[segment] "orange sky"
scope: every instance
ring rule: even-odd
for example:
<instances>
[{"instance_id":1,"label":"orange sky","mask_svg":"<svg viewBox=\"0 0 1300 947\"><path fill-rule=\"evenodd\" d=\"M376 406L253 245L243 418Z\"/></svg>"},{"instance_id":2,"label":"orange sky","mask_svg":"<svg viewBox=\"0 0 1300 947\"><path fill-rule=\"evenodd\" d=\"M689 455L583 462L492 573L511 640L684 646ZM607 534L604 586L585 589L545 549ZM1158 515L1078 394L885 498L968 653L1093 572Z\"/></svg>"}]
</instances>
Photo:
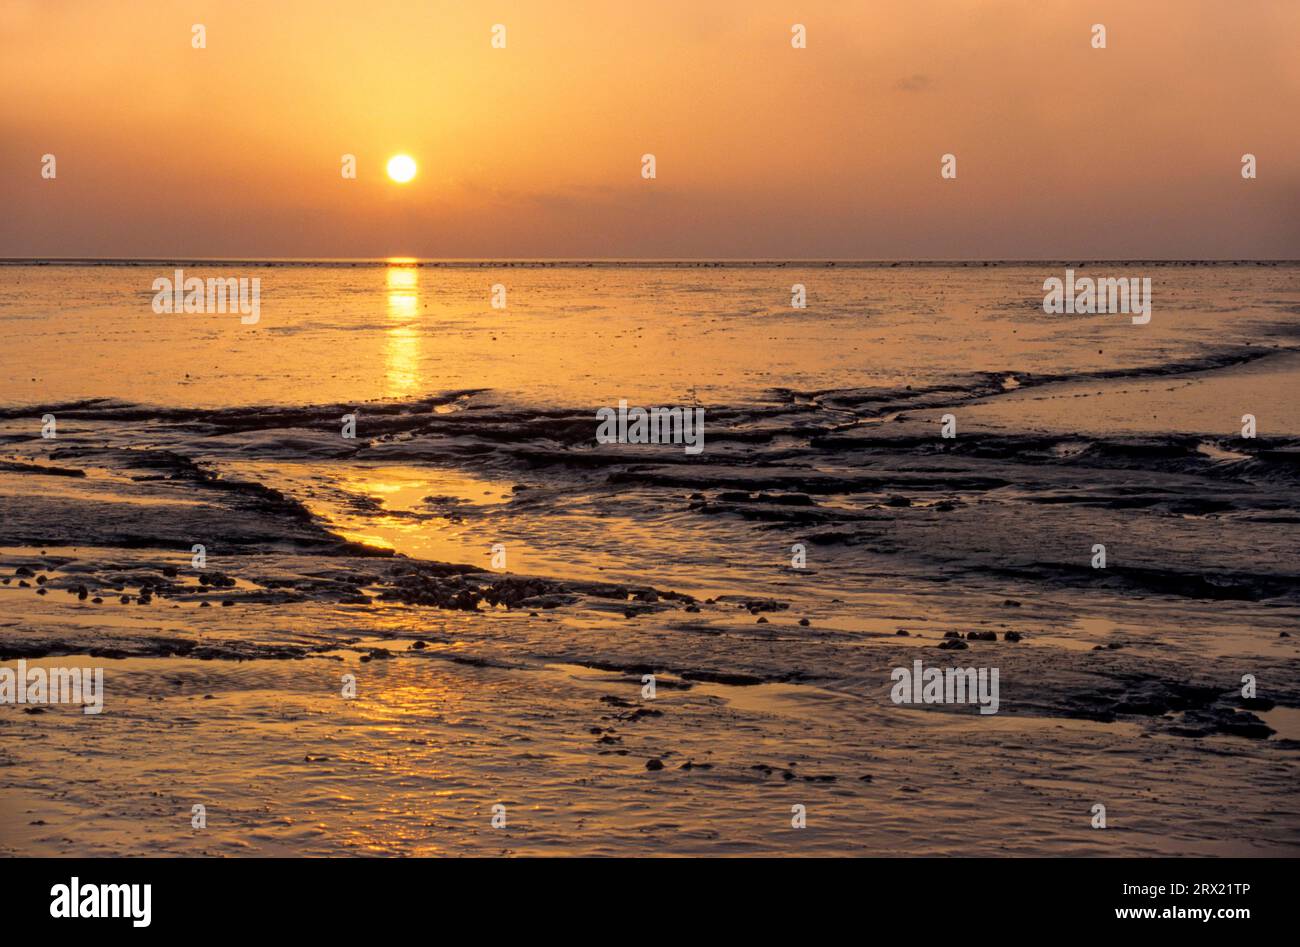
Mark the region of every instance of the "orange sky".
<instances>
[{"instance_id":1,"label":"orange sky","mask_svg":"<svg viewBox=\"0 0 1300 947\"><path fill-rule=\"evenodd\" d=\"M0 0L0 256L832 257L837 258L1300 257L1300 3L1295 0L863 0L713 0L470 2L423 0L217 0L104 2ZM420 176L402 188L386 180L382 165L399 150L417 158ZM338 173L344 152L358 156L359 179L347 182ZM1258 157L1259 179L1242 181L1239 162L1246 151ZM957 155L958 180L940 180L940 155ZM640 178L640 155L657 155L658 179ZM807 25L808 49L790 48L792 23ZM1108 49L1091 49L1090 26L1107 25ZM56 154L58 179L41 179L41 155ZM490 48L493 23L507 25L507 49ZM191 49L190 26L207 27L207 49Z\"/></svg>"}]
</instances>

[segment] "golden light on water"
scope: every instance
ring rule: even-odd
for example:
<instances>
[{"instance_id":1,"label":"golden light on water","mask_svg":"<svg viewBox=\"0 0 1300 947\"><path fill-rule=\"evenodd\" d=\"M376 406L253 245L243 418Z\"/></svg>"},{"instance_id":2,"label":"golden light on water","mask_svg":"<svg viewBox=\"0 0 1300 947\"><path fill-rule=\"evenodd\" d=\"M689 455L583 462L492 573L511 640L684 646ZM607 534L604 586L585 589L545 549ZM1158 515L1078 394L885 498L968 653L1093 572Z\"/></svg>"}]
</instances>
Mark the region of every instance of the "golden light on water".
<instances>
[{"instance_id":1,"label":"golden light on water","mask_svg":"<svg viewBox=\"0 0 1300 947\"><path fill-rule=\"evenodd\" d=\"M418 269L406 266L389 266L386 273L388 296L388 307L390 316L410 317L415 315L418 304Z\"/></svg>"},{"instance_id":2,"label":"golden light on water","mask_svg":"<svg viewBox=\"0 0 1300 947\"><path fill-rule=\"evenodd\" d=\"M416 175L417 169L416 162L410 156L399 154L391 158L387 165L387 173L393 181L404 184L412 180Z\"/></svg>"},{"instance_id":3,"label":"golden light on water","mask_svg":"<svg viewBox=\"0 0 1300 947\"><path fill-rule=\"evenodd\" d=\"M385 353L386 394L393 397L405 397L419 389L418 364L420 353L420 340L417 322L419 313L418 269L407 266L389 266L387 270L387 321Z\"/></svg>"}]
</instances>

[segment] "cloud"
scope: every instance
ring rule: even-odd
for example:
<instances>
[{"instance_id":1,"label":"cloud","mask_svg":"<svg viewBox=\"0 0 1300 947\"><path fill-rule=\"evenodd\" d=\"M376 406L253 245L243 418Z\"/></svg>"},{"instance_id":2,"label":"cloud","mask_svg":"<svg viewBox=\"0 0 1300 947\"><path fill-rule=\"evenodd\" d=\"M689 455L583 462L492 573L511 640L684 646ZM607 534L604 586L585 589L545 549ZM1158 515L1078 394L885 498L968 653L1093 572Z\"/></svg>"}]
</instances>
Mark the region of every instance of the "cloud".
<instances>
[{"instance_id":1,"label":"cloud","mask_svg":"<svg viewBox=\"0 0 1300 947\"><path fill-rule=\"evenodd\" d=\"M913 75L899 79L894 87L900 91L915 92L924 91L930 87L931 81L929 77L923 74L913 74Z\"/></svg>"}]
</instances>

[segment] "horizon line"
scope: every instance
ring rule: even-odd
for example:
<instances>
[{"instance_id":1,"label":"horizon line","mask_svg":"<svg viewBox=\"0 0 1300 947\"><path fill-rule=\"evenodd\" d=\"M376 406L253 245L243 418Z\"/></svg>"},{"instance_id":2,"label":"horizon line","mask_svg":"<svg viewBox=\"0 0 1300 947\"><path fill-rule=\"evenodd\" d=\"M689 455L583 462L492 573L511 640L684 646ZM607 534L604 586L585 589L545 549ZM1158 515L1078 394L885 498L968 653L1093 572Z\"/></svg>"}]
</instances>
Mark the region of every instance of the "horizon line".
<instances>
[{"instance_id":1,"label":"horizon line","mask_svg":"<svg viewBox=\"0 0 1300 947\"><path fill-rule=\"evenodd\" d=\"M238 264L256 266L340 266L363 267L395 266L428 267L646 267L777 267L794 266L827 267L844 266L849 267L950 266L954 267L1059 265L1077 267L1104 265L1180 265L1193 266L1252 265L1300 265L1300 258L1107 258L1102 257L1042 258L908 258L892 259L819 257L807 258L789 257L717 258L695 257L584 257L562 258L528 257L417 257L399 256L377 257L249 257L185 256L181 257L0 257L0 266L42 265L67 266L225 265Z\"/></svg>"}]
</instances>

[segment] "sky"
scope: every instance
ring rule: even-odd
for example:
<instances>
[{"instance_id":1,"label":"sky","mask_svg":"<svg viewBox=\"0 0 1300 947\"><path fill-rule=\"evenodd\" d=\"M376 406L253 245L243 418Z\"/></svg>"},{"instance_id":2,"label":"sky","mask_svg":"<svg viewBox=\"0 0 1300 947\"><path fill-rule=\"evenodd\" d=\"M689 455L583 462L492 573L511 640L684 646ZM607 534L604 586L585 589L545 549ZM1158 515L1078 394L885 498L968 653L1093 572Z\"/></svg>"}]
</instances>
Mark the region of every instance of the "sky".
<instances>
[{"instance_id":1,"label":"sky","mask_svg":"<svg viewBox=\"0 0 1300 947\"><path fill-rule=\"evenodd\" d=\"M429 0L216 0L103 2L0 0L0 257L230 257L1032 259L1300 258L1300 3L1290 0L828 0L571 0L462 2ZM399 186L383 173L387 159L400 152L417 160L416 180ZM1258 178L1242 179L1242 155L1255 154ZM807 49L791 47L792 24L806 26ZM956 179L940 177L942 155L956 156ZM357 156L356 179L341 175L343 154ZM1106 49L1092 48L1092 25L1106 26ZM505 25L506 48L491 47L493 25ZM656 178L641 176L645 153L656 155ZM56 178L41 177L45 154L56 156ZM206 49L190 44L196 22L206 29Z\"/></svg>"}]
</instances>

